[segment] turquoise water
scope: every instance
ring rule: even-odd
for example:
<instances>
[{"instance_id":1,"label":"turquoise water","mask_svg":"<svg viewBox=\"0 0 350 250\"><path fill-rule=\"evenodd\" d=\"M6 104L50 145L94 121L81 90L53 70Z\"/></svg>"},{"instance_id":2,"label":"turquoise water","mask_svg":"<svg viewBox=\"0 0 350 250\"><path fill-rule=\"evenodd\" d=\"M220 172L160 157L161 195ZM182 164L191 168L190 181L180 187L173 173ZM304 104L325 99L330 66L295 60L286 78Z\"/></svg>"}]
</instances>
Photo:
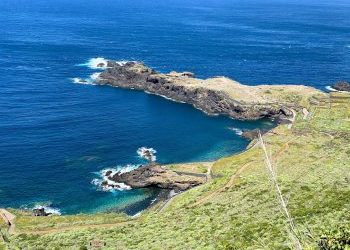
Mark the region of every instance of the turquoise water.
<instances>
[{"instance_id":1,"label":"turquoise water","mask_svg":"<svg viewBox=\"0 0 350 250\"><path fill-rule=\"evenodd\" d=\"M93 212L117 208L132 214L147 206L157 194L157 190L150 189L104 192L90 182L99 177L98 172L106 168L124 167L128 164L139 164L143 162L136 152L139 147L146 146L157 150L157 161L164 163L211 160L243 150L248 142L237 135L237 130L271 127L269 121L247 122L236 121L223 117L209 117L188 105L175 103L140 92L107 87L73 84L71 77L88 77L97 71L81 65L98 56L118 60L140 60L162 72L177 70L193 71L200 77L224 75L247 84L303 83L323 89L333 81L350 78L350 37L349 4L345 1L328 2L296 1L283 2L246 1L192 1L168 0L158 3L148 0L125 1L119 0L92 1L72 0L31 1L27 0L1 0L0 6L0 206L31 207L43 203L64 213Z\"/></svg>"}]
</instances>

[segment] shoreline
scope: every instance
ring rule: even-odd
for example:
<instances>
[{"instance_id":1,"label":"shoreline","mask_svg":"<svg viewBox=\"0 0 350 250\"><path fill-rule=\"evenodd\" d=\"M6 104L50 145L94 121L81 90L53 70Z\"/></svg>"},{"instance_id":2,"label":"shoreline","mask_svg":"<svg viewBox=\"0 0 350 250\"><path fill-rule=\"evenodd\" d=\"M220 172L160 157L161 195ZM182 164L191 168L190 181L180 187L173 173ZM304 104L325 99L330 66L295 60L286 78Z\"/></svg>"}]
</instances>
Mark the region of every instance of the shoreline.
<instances>
[{"instance_id":1,"label":"shoreline","mask_svg":"<svg viewBox=\"0 0 350 250\"><path fill-rule=\"evenodd\" d=\"M96 80L96 85L109 85L113 87L119 87L127 89L138 90L165 98L171 101L189 104L195 108L210 116L217 115L226 115L233 119L246 120L254 120L266 118L275 119L282 121L293 122L294 112L289 110L293 107L299 108L303 107L302 102L304 98L300 98L299 102L292 105L279 96L274 94L284 88L284 85L278 86L268 86L264 85L258 86L249 86L243 85L226 78L211 78L205 80L194 78L194 74L187 72L177 73L179 72L172 72L168 74L164 74L158 73L140 63L135 62L122 64L114 63L108 60L108 65ZM288 96L288 94L306 95L307 96L323 94L319 91L310 87L288 85L289 87L282 97ZM173 88L177 89L181 87L180 98L176 97L177 92L157 92L157 89L147 90L144 84L154 84L154 81L159 82L163 82L167 89ZM213 86L218 81L219 85L223 79L228 87L238 87L239 91L236 93L237 99L233 98L230 89L226 89L222 85L220 90L216 90ZM265 96L261 97L262 92L260 90L254 93L250 93L249 98L239 96L248 92L253 89L260 88L263 86L263 91L273 91L272 95L270 99ZM162 196L159 200L158 196L156 201L148 206L140 212L150 209L160 202L169 200L173 197L166 198ZM120 75L116 74L113 70L117 69L117 73L125 72L133 77L127 79L127 84L123 83L124 78L120 79ZM199 95L193 95L191 100L187 101L183 100L183 93L191 93L199 91ZM231 114L228 109L222 109L221 112L213 112L221 110L216 108L222 106L225 108L230 107L234 109L236 108L240 110ZM251 140L247 147L236 153L228 155L230 156L243 153L250 149L252 141ZM203 100L211 102L213 97L215 101L210 104L215 108L203 106ZM138 78L144 77L143 72L151 73L146 78L146 83ZM236 113L242 112L246 115L236 117ZM262 110L254 108L261 105L265 108ZM258 100L263 100L261 104L254 99L255 94ZM204 85L209 80L209 89ZM150 75L153 80L150 82L147 81ZM279 126L277 123L270 131ZM303 89L309 91L308 93L303 93ZM198 104L196 98L202 99ZM213 163L221 159L220 158L212 162ZM244 109L249 110L246 114ZM138 84L135 87L134 81ZM248 99L253 97L253 101ZM279 107L271 106L273 104ZM220 100L216 100L217 96ZM161 86L159 89L163 90Z\"/></svg>"}]
</instances>

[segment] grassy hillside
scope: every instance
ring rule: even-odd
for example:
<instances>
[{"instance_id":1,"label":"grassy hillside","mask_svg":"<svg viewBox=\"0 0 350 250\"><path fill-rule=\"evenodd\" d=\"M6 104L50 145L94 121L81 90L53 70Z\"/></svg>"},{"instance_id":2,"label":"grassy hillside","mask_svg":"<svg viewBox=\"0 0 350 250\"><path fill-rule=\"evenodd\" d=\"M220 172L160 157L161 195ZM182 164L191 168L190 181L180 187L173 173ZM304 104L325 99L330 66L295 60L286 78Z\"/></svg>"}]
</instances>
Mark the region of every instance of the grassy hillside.
<instances>
[{"instance_id":1,"label":"grassy hillside","mask_svg":"<svg viewBox=\"0 0 350 250\"><path fill-rule=\"evenodd\" d=\"M203 185L176 196L167 208L160 212L160 204L134 219L112 214L91 216L84 215L40 218L31 217L25 214L20 214L16 222L17 234L10 237L12 248L45 249L87 249L91 242L102 249L287 249L294 249L288 233L287 222L282 213L264 163L264 154L259 144L251 143L252 147L246 152L219 160L213 164L212 168L215 178ZM305 119L299 112L291 129L283 124L264 136L264 140L276 170L278 182L288 203L288 208L295 222L298 237L305 249L316 249L345 244L350 238L350 102L341 95L331 97L332 104L328 105L329 99L322 100L320 104L308 107L311 114ZM203 166L199 166L200 172L205 172Z\"/></svg>"}]
</instances>

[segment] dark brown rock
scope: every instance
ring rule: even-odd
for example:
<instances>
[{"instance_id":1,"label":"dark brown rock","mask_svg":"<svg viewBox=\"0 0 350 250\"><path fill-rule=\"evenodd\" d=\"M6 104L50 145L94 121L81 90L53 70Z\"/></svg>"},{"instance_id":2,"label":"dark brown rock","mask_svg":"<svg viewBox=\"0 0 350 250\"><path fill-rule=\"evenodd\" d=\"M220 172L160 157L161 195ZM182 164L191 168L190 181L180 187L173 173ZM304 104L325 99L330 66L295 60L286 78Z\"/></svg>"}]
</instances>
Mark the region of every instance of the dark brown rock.
<instances>
[{"instance_id":1,"label":"dark brown rock","mask_svg":"<svg viewBox=\"0 0 350 250\"><path fill-rule=\"evenodd\" d=\"M130 172L125 173L121 174L117 174L109 177L110 180L119 183L123 183L133 188L153 187L157 187L167 189L173 189L176 191L183 191L198 185L203 184L207 179L203 176L196 176L183 174L179 174L162 166L154 164L149 164L151 165L142 166Z\"/></svg>"},{"instance_id":2,"label":"dark brown rock","mask_svg":"<svg viewBox=\"0 0 350 250\"><path fill-rule=\"evenodd\" d=\"M199 80L194 78L194 74L187 72L180 73L174 72L167 74L162 74L157 72L141 63L131 62L122 65L109 60L107 69L101 73L98 84L108 84L114 86L125 88L145 91L150 93L164 96L173 100L190 104L210 115L221 114L237 119L246 120L255 120L266 117L288 119L292 113L282 105L276 104L253 104L241 103L228 96L225 92L211 89L198 85L194 87L189 83L189 87L185 84L178 84L181 82Z\"/></svg>"},{"instance_id":3,"label":"dark brown rock","mask_svg":"<svg viewBox=\"0 0 350 250\"><path fill-rule=\"evenodd\" d=\"M36 208L32 210L32 215L35 216L46 216L51 215L51 213L47 213L45 210L45 208L41 207L43 208Z\"/></svg>"}]
</instances>

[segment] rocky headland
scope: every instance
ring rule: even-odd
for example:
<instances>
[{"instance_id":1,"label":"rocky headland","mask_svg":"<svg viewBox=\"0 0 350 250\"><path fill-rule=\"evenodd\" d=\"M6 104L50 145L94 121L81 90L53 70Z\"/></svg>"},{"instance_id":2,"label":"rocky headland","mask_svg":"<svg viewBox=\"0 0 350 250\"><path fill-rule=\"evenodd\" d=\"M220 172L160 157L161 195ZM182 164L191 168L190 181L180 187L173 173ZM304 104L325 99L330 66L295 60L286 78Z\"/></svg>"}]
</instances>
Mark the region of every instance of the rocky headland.
<instances>
[{"instance_id":1,"label":"rocky headland","mask_svg":"<svg viewBox=\"0 0 350 250\"><path fill-rule=\"evenodd\" d=\"M154 163L150 163L150 164L142 166L136 169L129 172L121 173L113 173L111 170L105 173L106 177L113 183L123 183L133 188L156 187L173 190L176 192L181 192L198 185L202 184L206 182L206 174L193 174L179 173L168 168ZM106 182L101 185L112 185Z\"/></svg>"},{"instance_id":2,"label":"rocky headland","mask_svg":"<svg viewBox=\"0 0 350 250\"><path fill-rule=\"evenodd\" d=\"M319 91L312 88L300 85L269 85L249 86L241 84L225 77L217 77L206 79L202 79L196 78L194 74L190 72L171 72L167 74L160 73L148 67L142 63L136 62L121 63L108 61L106 69L101 73L96 81L98 84L145 91L145 92L158 95L180 102L188 103L210 115L223 114L235 119L246 120L255 120L263 118L276 118L282 120L289 120L293 117L293 113L291 109L301 109L303 101Z\"/></svg>"}]
</instances>

